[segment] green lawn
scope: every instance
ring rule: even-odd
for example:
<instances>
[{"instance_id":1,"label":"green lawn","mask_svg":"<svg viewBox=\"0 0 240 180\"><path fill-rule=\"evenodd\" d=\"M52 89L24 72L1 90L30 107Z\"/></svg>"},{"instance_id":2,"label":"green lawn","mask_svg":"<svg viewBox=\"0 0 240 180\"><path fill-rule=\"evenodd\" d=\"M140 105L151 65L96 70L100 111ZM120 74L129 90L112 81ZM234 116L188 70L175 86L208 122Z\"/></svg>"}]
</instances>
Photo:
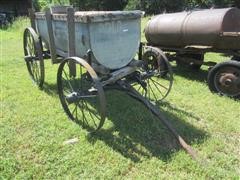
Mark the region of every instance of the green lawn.
<instances>
[{"instance_id":1,"label":"green lawn","mask_svg":"<svg viewBox=\"0 0 240 180\"><path fill-rule=\"evenodd\" d=\"M122 93L115 91L106 94L108 111L106 123L101 131L95 135L90 135L77 124L68 119L61 107L56 90L56 77L58 65L52 65L50 61L46 61L46 81L43 90L39 90L30 80L23 58L22 37L24 27L28 26L28 21L23 19L16 22L10 29L0 31L1 60L0 58L1 98L0 103L1 107L0 122L0 179L25 179L32 178L36 179L69 178L102 178L111 179L115 178L144 179L150 178L155 179L163 178L178 179L240 179L240 102L211 93L206 85L207 67L203 67L200 71L194 72L186 68L177 69L173 62L174 78L174 86L169 96L160 106L171 122L185 139L199 153L199 157L203 159L204 163L200 164L192 160L190 156L181 149L172 135L142 104ZM221 61L227 58L211 53L206 56L207 60ZM78 137L78 143L64 145L64 141Z\"/></svg>"}]
</instances>

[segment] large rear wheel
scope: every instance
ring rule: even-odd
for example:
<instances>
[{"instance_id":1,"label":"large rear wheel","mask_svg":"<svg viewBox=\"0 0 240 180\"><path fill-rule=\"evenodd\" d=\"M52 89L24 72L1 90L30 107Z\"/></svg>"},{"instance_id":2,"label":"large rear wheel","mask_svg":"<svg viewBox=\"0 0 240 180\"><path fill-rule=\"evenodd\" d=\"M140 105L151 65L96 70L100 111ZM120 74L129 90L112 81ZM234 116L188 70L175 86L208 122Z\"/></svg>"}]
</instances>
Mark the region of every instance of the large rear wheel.
<instances>
[{"instance_id":1,"label":"large rear wheel","mask_svg":"<svg viewBox=\"0 0 240 180\"><path fill-rule=\"evenodd\" d=\"M78 123L84 128L91 132L99 130L103 125L105 120L106 112L106 102L104 92L102 86L99 81L97 75L93 69L86 61L82 59L77 57L68 58L63 61L60 65L58 71L57 77L57 81L59 96L62 106L64 110L70 119ZM76 69L74 77L71 72L71 66L68 66L73 63L77 64L76 65Z\"/></svg>"}]
</instances>

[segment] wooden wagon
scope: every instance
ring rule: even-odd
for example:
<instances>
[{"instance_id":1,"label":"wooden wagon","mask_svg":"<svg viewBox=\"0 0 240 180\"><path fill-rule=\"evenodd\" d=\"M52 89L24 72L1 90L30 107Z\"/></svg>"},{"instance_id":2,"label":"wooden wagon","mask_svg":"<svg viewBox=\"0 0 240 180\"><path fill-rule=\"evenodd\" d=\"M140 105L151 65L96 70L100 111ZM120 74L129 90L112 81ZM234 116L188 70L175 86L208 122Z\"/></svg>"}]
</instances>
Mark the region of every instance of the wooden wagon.
<instances>
[{"instance_id":1,"label":"wooden wagon","mask_svg":"<svg viewBox=\"0 0 240 180\"><path fill-rule=\"evenodd\" d=\"M71 7L53 7L44 13L40 12L36 13L30 11L31 23L31 27L27 28L24 33L24 46L25 60L29 74L33 80L40 88L44 88L44 79L45 75L44 60L51 58L53 64L60 63L57 75L57 84L60 101L65 112L71 120L76 121L89 131L94 132L98 130L103 126L106 115L106 100L104 92L106 90L115 89L123 91L132 97L140 101L168 127L187 151L193 154L191 149L172 127L167 120L159 111L155 104L163 99L169 94L173 80L171 68L164 53L159 54L163 57L164 65L164 71L162 68L156 69L146 62L141 60L142 50L140 39L141 28L140 27L142 11L96 11L82 12L76 11ZM136 58L137 54L139 58Z\"/></svg>"}]
</instances>

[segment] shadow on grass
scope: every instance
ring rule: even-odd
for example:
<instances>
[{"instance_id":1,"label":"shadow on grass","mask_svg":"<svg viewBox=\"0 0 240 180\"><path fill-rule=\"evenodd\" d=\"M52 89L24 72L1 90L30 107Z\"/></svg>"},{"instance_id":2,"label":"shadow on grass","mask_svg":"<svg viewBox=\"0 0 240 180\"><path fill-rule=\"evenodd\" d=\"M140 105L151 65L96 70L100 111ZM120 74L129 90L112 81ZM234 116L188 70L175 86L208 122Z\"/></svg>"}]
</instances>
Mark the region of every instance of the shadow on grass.
<instances>
[{"instance_id":1,"label":"shadow on grass","mask_svg":"<svg viewBox=\"0 0 240 180\"><path fill-rule=\"evenodd\" d=\"M208 71L209 70L200 69L196 70L191 68L192 67L184 66L173 66L173 73L180 76L190 80L195 80L201 82L207 81Z\"/></svg>"},{"instance_id":2,"label":"shadow on grass","mask_svg":"<svg viewBox=\"0 0 240 180\"><path fill-rule=\"evenodd\" d=\"M135 162L139 162L144 158L148 158L153 156L161 159L166 162L170 160L173 154L181 148L175 138L161 122L161 121L152 115L152 114L144 105L125 94L117 91L106 92L107 96L107 102L108 120L112 123L106 122L107 125L113 123L111 127L104 127L95 134L87 137L90 143L95 143L97 139L102 141L111 148L125 157L130 159ZM186 141L190 144L194 142L196 143L200 143L208 136L207 133L193 126L182 119L185 117L190 117L197 120L200 119L192 114L171 106L169 103L166 102L161 105L166 107L169 111L161 111L169 120ZM181 118L178 117L174 114L182 114Z\"/></svg>"},{"instance_id":3,"label":"shadow on grass","mask_svg":"<svg viewBox=\"0 0 240 180\"><path fill-rule=\"evenodd\" d=\"M106 92L107 104L107 119L104 126L95 134L90 134L86 137L90 143L94 143L98 140L103 141L108 146L125 157L135 162L139 162L144 158L156 157L161 159L166 162L170 160L172 156L175 152L180 150L181 148L176 139L162 123L162 122L153 115L143 104L132 98L123 92L113 90ZM163 107L168 110L166 111L161 110L164 115L168 118L171 123L188 144L195 143L200 143L208 137L207 133L193 126L183 119L190 118L199 122L200 118L191 113L185 111L167 102L164 102L158 105L160 108ZM57 96L57 85L45 82L43 89L43 91L52 96Z\"/></svg>"},{"instance_id":4,"label":"shadow on grass","mask_svg":"<svg viewBox=\"0 0 240 180\"><path fill-rule=\"evenodd\" d=\"M44 82L44 84L42 90L46 93L51 96L58 96L58 93L57 84L49 84L48 82Z\"/></svg>"}]
</instances>

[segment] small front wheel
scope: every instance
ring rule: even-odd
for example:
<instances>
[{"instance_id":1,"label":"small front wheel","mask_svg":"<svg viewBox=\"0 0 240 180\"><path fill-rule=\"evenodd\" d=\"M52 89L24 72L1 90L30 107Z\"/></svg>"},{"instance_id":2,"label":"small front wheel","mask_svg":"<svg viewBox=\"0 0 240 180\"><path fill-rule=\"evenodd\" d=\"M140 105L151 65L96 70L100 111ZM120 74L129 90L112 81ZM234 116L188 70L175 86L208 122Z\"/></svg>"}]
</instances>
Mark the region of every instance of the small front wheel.
<instances>
[{"instance_id":1,"label":"small front wheel","mask_svg":"<svg viewBox=\"0 0 240 180\"><path fill-rule=\"evenodd\" d=\"M40 39L33 28L26 28L24 32L23 43L25 59L26 65L31 78L36 85L41 88L43 86L44 80L44 73L45 75L44 68L44 62L42 48L41 40Z\"/></svg>"},{"instance_id":2,"label":"small front wheel","mask_svg":"<svg viewBox=\"0 0 240 180\"><path fill-rule=\"evenodd\" d=\"M84 60L80 58L76 57L72 57L64 60L60 65L58 70L57 79L57 83L60 101L64 110L70 119L78 123L84 128L91 132L99 130L103 125L105 120L106 112L106 104L105 95L101 84L98 79L97 75L91 66ZM70 64L74 63L76 64L76 69L74 69L74 75L72 75L71 68Z\"/></svg>"},{"instance_id":3,"label":"small front wheel","mask_svg":"<svg viewBox=\"0 0 240 180\"><path fill-rule=\"evenodd\" d=\"M169 70L168 64L167 64L162 52L159 48L148 46L150 47L147 47L143 55L143 60L145 65L145 69L148 71L155 71L161 76L163 76L167 74Z\"/></svg>"},{"instance_id":4,"label":"small front wheel","mask_svg":"<svg viewBox=\"0 0 240 180\"><path fill-rule=\"evenodd\" d=\"M219 94L227 96L234 98L239 98L240 96L240 62L234 61L225 61L227 62L220 63L213 67L210 71L208 75L208 83L209 89L213 92L219 93Z\"/></svg>"},{"instance_id":5,"label":"small front wheel","mask_svg":"<svg viewBox=\"0 0 240 180\"><path fill-rule=\"evenodd\" d=\"M148 48L145 52L143 56L144 66L136 75L137 83L133 84L133 87L143 96L152 102L156 103L161 101L165 99L170 92L173 84L173 74L171 66L167 58L162 50L158 48L152 47L146 47Z\"/></svg>"}]
</instances>

